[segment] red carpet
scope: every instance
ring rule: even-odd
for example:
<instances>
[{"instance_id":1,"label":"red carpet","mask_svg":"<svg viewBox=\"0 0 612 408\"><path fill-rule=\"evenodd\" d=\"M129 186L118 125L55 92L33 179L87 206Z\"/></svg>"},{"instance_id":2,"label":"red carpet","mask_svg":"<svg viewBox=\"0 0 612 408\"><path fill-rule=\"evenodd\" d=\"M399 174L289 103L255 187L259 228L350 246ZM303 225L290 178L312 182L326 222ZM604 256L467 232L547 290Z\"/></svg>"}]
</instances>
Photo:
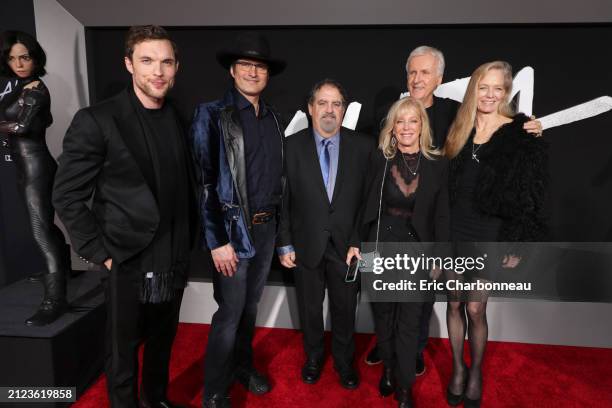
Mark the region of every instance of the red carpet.
<instances>
[{"instance_id":1,"label":"red carpet","mask_svg":"<svg viewBox=\"0 0 612 408\"><path fill-rule=\"evenodd\" d=\"M489 342L484 370L485 378L482 407L612 407L612 349L523 344L517 343ZM377 386L382 366L369 367L362 361L374 338L370 335L357 335L357 357L361 381L360 387L353 392L339 387L331 358L327 359L321 379L314 385L303 384L300 378L300 370L304 359L300 333L294 330L261 328L257 330L255 342L256 366L268 374L273 384L272 392L264 396L255 396L247 393L241 385L235 385L231 392L233 406L273 408L278 407L366 407L371 408L397 406L392 397L382 398L378 395ZM209 326L197 324L181 324L173 349L169 397L174 402L195 408L201 406L204 348ZM431 339L426 354L427 372L415 382L414 395L417 408L445 407L445 387L451 371L449 345L445 339ZM72 407L79 408L98 408L108 406L103 375Z\"/></svg>"}]
</instances>

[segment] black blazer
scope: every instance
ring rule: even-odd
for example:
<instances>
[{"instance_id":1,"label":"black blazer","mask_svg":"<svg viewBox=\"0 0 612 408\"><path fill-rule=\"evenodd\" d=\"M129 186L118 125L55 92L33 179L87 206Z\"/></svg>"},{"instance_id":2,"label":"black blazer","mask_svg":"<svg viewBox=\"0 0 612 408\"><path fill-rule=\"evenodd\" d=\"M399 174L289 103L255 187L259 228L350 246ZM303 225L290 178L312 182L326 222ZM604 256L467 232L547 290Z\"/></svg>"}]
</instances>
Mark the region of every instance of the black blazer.
<instances>
[{"instance_id":1,"label":"black blazer","mask_svg":"<svg viewBox=\"0 0 612 408\"><path fill-rule=\"evenodd\" d=\"M414 211L412 217L412 226L422 242L439 242L450 241L450 227L448 181L448 172L449 166L448 159L441 157L435 160L428 160L423 157L420 163L419 180ZM370 174L368 178L366 196L360 218L359 235L362 241L366 240L372 224L377 222L379 209L379 201L385 164L386 160L380 149L372 154L369 167Z\"/></svg>"},{"instance_id":2,"label":"black blazer","mask_svg":"<svg viewBox=\"0 0 612 408\"><path fill-rule=\"evenodd\" d=\"M159 210L150 185L155 182L154 170L148 156L144 132L137 117L129 89L105 101L77 112L63 140L63 152L60 157L58 170L56 174L53 195L53 205L69 233L74 250L86 261L100 264L109 257L120 263L142 251L153 239L159 225ZM192 217L196 214L193 163L189 154L187 160L190 178L190 189L194 194L190 199ZM185 152L189 152L187 141L183 139ZM195 231L188 231L193 239ZM92 204L87 205L93 194Z\"/></svg>"},{"instance_id":3,"label":"black blazer","mask_svg":"<svg viewBox=\"0 0 612 408\"><path fill-rule=\"evenodd\" d=\"M296 252L296 261L314 268L320 261L330 238L340 254L345 254L350 246L358 247L360 242L355 230L358 213L365 190L368 159L375 146L373 138L364 135L345 128L341 129L338 167L333 196L330 204L323 182L314 138L311 127L287 138L285 156L286 186L282 201L281 222L277 246L293 245Z\"/></svg>"}]
</instances>

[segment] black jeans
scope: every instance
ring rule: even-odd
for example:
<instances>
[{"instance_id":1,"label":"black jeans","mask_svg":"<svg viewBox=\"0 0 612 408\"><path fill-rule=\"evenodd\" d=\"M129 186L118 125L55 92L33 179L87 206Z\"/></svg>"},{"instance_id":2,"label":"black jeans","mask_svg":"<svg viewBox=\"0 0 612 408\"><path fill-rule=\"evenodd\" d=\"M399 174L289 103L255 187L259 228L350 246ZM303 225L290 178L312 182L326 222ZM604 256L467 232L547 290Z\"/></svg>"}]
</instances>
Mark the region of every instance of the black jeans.
<instances>
[{"instance_id":1,"label":"black jeans","mask_svg":"<svg viewBox=\"0 0 612 408\"><path fill-rule=\"evenodd\" d=\"M178 288L172 301L156 304L140 303L140 293L142 285L142 272L125 268L120 265L113 264L106 283L107 320L106 325L106 360L105 367L107 378L107 386L111 408L138 408L138 347L144 339L144 350L140 396L150 402L165 400L168 381L168 372L171 349L176 333L183 290Z\"/></svg>"},{"instance_id":2,"label":"black jeans","mask_svg":"<svg viewBox=\"0 0 612 408\"><path fill-rule=\"evenodd\" d=\"M276 234L276 222L273 220L267 223L254 225L251 231L256 252L254 257L247 259L240 259L238 265L236 273L231 277L227 277L220 273L214 272L213 279L214 297L218 305L218 309L213 316L206 350L204 370L204 400L209 399L215 394L225 395L233 381L235 369L251 369L253 362L252 342L253 338L258 305L269 273L273 254Z\"/></svg>"}]
</instances>

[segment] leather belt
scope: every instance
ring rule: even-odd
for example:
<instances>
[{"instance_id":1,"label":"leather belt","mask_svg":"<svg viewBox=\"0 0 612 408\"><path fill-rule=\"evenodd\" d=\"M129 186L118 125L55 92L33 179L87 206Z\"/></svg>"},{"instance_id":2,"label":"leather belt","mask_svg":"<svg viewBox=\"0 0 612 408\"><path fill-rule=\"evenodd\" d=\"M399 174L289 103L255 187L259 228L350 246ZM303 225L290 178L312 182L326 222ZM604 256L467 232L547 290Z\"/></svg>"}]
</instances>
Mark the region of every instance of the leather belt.
<instances>
[{"instance_id":1,"label":"leather belt","mask_svg":"<svg viewBox=\"0 0 612 408\"><path fill-rule=\"evenodd\" d=\"M275 213L271 212L264 211L262 212L258 212L253 215L252 220L252 224L255 225L262 224L266 223L270 221L275 217Z\"/></svg>"}]
</instances>

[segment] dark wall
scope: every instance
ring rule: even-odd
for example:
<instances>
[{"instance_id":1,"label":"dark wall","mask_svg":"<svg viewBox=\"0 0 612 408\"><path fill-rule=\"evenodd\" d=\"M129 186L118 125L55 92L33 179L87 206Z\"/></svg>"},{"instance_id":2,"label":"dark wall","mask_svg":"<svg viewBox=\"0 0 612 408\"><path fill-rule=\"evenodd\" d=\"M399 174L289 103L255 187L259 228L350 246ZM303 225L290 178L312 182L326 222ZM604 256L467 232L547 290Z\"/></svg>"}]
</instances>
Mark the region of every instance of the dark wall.
<instances>
[{"instance_id":1,"label":"dark wall","mask_svg":"<svg viewBox=\"0 0 612 408\"><path fill-rule=\"evenodd\" d=\"M32 35L35 35L35 25L33 1L31 0L3 0L1 7L2 12L0 14L0 31L9 30L19 30L24 31Z\"/></svg>"},{"instance_id":2,"label":"dark wall","mask_svg":"<svg viewBox=\"0 0 612 408\"><path fill-rule=\"evenodd\" d=\"M272 78L265 95L287 118L291 118L297 109L305 110L305 98L313 83L325 77L332 77L341 81L355 100L363 104L357 129L374 134L374 108L397 97L406 87L405 61L410 50L419 45L427 44L440 48L445 54L447 62L445 82L469 76L476 67L484 62L496 59L508 60L517 71L526 66L535 68L534 115L541 116L579 104L603 95L612 95L612 57L601 45L604 38L612 38L612 24L602 25L552 25L394 26L267 28L261 29L270 39L274 54L287 60L289 66L283 74ZM549 208L552 241L612 241L612 165L612 111L599 116L546 131L544 136L550 143L551 198ZM180 48L180 70L173 96L186 116L190 116L196 103L219 98L230 83L228 73L215 61L215 52L241 29L215 28L171 28L171 32ZM89 28L87 32L87 44L91 101L97 101L109 96L125 85L130 79L123 65L122 49L125 28ZM209 276L210 271L196 265L197 273ZM281 273L275 269L270 279L281 280Z\"/></svg>"},{"instance_id":3,"label":"dark wall","mask_svg":"<svg viewBox=\"0 0 612 408\"><path fill-rule=\"evenodd\" d=\"M0 134L0 287L22 278L44 268L43 260L39 250L33 239L25 208L25 203L17 191L15 167L10 155L10 151L6 144L8 135ZM6 30L21 30L35 36L35 24L33 2L32 0L4 1L1 6L0 19L0 32ZM0 77L0 106L5 95L8 97L7 78Z\"/></svg>"}]
</instances>

